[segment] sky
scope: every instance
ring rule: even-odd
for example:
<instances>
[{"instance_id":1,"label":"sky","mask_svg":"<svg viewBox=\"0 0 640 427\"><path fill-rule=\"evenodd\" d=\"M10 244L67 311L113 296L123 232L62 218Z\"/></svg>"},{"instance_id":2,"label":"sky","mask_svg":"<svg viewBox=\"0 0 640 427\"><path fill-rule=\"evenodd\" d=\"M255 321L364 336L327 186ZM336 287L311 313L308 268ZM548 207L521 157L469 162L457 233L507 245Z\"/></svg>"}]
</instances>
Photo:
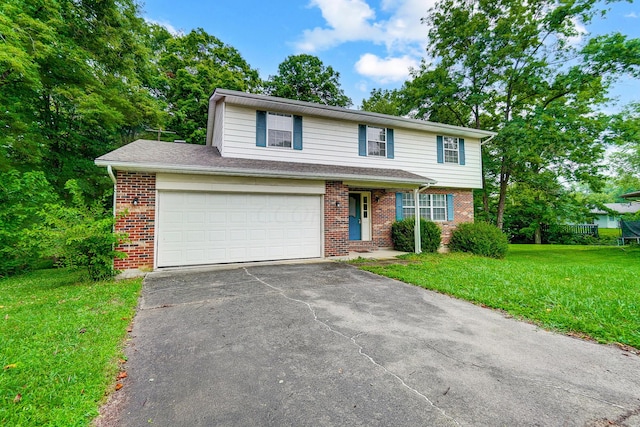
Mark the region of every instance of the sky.
<instances>
[{"instance_id":1,"label":"sky","mask_svg":"<svg viewBox=\"0 0 640 427\"><path fill-rule=\"evenodd\" d=\"M142 5L142 14L147 21L161 24L171 31L188 33L191 29L200 28L238 50L244 59L265 79L277 73L278 65L289 56L304 53L317 56L326 65L340 73L340 82L345 94L352 99L354 108L358 108L374 88L390 89L399 88L408 79L410 67L418 67L425 54L428 28L421 21L435 0L256 0L179 0L146 0ZM630 37L640 38L640 3L621 2L609 6L611 10L604 20L597 19L583 30L593 35L618 31ZM629 102L640 102L640 79L625 78L613 88L612 94L619 99L610 109L617 110Z\"/></svg>"}]
</instances>

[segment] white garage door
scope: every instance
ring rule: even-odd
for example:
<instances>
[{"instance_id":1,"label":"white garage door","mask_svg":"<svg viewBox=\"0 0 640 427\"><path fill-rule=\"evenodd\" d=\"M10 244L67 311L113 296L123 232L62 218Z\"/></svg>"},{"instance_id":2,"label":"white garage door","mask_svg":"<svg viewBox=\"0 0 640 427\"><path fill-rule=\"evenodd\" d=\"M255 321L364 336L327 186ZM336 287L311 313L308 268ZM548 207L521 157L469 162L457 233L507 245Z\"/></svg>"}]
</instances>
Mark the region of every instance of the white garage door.
<instances>
[{"instance_id":1,"label":"white garage door","mask_svg":"<svg viewBox=\"0 0 640 427\"><path fill-rule=\"evenodd\" d=\"M157 266L162 267L223 263L321 257L321 197L317 195L301 195L187 192L161 191L158 196L158 235Z\"/></svg>"}]
</instances>

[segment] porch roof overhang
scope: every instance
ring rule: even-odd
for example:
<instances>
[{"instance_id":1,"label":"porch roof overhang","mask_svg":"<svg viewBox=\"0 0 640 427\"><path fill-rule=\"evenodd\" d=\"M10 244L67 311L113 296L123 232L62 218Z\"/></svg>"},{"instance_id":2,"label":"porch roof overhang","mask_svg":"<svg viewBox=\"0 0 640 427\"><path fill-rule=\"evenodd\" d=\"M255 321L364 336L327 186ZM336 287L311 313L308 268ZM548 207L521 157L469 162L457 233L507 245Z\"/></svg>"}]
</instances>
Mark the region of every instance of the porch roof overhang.
<instances>
[{"instance_id":1,"label":"porch roof overhang","mask_svg":"<svg viewBox=\"0 0 640 427\"><path fill-rule=\"evenodd\" d=\"M625 198L631 199L632 198L640 198L640 191L634 191L636 192L632 192L621 195L620 197Z\"/></svg>"},{"instance_id":2,"label":"porch roof overhang","mask_svg":"<svg viewBox=\"0 0 640 427\"><path fill-rule=\"evenodd\" d=\"M221 157L217 149L211 146L143 140L137 140L96 159L94 164L124 171L153 172L257 177L293 179L343 181L362 186L375 186L379 188L414 188L436 184L435 180L402 170L329 165L248 159Z\"/></svg>"}]
</instances>

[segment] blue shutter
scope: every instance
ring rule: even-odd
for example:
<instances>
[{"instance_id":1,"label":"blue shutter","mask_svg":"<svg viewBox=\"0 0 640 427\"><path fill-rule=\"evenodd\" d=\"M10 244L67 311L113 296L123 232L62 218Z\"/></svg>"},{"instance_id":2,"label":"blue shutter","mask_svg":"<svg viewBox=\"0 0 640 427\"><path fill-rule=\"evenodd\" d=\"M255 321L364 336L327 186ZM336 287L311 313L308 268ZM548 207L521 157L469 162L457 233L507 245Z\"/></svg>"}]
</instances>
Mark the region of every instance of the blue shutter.
<instances>
[{"instance_id":1,"label":"blue shutter","mask_svg":"<svg viewBox=\"0 0 640 427\"><path fill-rule=\"evenodd\" d=\"M367 129L366 125L359 124L358 127L358 131L359 154L361 156L366 156L367 154Z\"/></svg>"},{"instance_id":2,"label":"blue shutter","mask_svg":"<svg viewBox=\"0 0 640 427\"><path fill-rule=\"evenodd\" d=\"M443 141L443 137L441 136L437 136L437 162L440 163L444 163L444 156Z\"/></svg>"},{"instance_id":3,"label":"blue shutter","mask_svg":"<svg viewBox=\"0 0 640 427\"><path fill-rule=\"evenodd\" d=\"M465 152L464 139L460 138L458 138L459 156L459 164L461 165L465 165Z\"/></svg>"},{"instance_id":4,"label":"blue shutter","mask_svg":"<svg viewBox=\"0 0 640 427\"><path fill-rule=\"evenodd\" d=\"M261 147L266 147L267 139L267 128L266 111L256 111L256 146Z\"/></svg>"},{"instance_id":5,"label":"blue shutter","mask_svg":"<svg viewBox=\"0 0 640 427\"><path fill-rule=\"evenodd\" d=\"M294 115L293 118L293 149L298 150L302 150L302 117Z\"/></svg>"},{"instance_id":6,"label":"blue shutter","mask_svg":"<svg viewBox=\"0 0 640 427\"><path fill-rule=\"evenodd\" d=\"M453 194L447 194L446 198L447 200L447 220L449 221L453 221L454 219L454 198Z\"/></svg>"},{"instance_id":7,"label":"blue shutter","mask_svg":"<svg viewBox=\"0 0 640 427\"><path fill-rule=\"evenodd\" d=\"M387 128L387 137L386 144L387 158L392 159L394 158L394 130L391 128Z\"/></svg>"},{"instance_id":8,"label":"blue shutter","mask_svg":"<svg viewBox=\"0 0 640 427\"><path fill-rule=\"evenodd\" d=\"M396 194L396 220L402 220L403 218L403 193L399 192L397 193Z\"/></svg>"}]
</instances>

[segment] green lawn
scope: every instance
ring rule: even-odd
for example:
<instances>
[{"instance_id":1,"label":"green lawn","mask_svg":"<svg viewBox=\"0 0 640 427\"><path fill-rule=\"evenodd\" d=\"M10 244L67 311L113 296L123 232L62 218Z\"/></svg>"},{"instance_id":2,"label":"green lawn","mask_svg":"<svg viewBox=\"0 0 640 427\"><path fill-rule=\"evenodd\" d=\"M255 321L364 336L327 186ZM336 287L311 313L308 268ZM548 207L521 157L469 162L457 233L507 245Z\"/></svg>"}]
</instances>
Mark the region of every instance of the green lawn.
<instances>
[{"instance_id":1,"label":"green lawn","mask_svg":"<svg viewBox=\"0 0 640 427\"><path fill-rule=\"evenodd\" d=\"M536 245L511 245L507 257L502 260L490 259L461 253L408 255L407 259L416 261L406 265L398 264L378 265L361 262L360 267L369 271L508 312L515 317L529 320L549 329L589 336L602 343L620 343L640 349L640 248L619 247Z\"/></svg>"},{"instance_id":2,"label":"green lawn","mask_svg":"<svg viewBox=\"0 0 640 427\"><path fill-rule=\"evenodd\" d=\"M609 238L617 238L621 236L621 230L618 228L599 228L598 232L600 237Z\"/></svg>"},{"instance_id":3,"label":"green lawn","mask_svg":"<svg viewBox=\"0 0 640 427\"><path fill-rule=\"evenodd\" d=\"M141 280L114 282L91 283L81 281L82 273L62 270L41 270L16 277L0 280L0 425L13 426L87 426L96 415L99 405L104 401L105 393L112 387L119 368L118 364L127 327L131 321L141 287Z\"/></svg>"}]
</instances>

